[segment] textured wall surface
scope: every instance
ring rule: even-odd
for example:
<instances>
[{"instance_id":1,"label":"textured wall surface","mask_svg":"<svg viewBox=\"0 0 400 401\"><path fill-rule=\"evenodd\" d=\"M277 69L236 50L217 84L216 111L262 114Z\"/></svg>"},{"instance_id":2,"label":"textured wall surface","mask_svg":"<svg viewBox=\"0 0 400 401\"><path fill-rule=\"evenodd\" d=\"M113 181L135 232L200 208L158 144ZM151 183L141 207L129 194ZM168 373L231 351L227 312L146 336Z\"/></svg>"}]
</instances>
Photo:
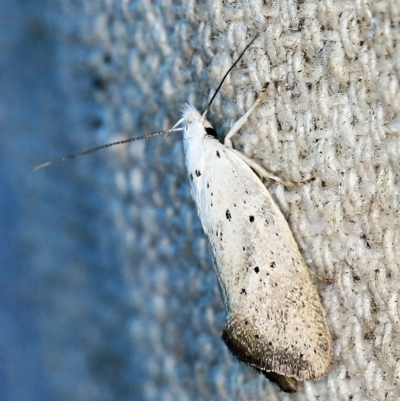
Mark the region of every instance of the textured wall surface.
<instances>
[{"instance_id":1,"label":"textured wall surface","mask_svg":"<svg viewBox=\"0 0 400 401\"><path fill-rule=\"evenodd\" d=\"M2 259L7 264L10 293L4 292L2 351L7 357L4 398L15 400L15 383L24 383L28 394L78 400L398 400L400 396L400 267L399 179L400 169L400 1L372 1L193 1L63 0L56 6L42 1L33 13L30 5L3 0L18 16L22 34L1 39L5 54L14 54L20 69L14 70L9 82L19 82L1 93L2 130L14 134L1 139L1 169L9 196L2 200L2 220L7 228ZM231 356L220 339L224 321L223 307L204 236L190 194L183 161L180 133L116 148L29 175L28 167L49 159L122 138L141 135L170 127L180 118L179 106L188 100L202 110L222 76L245 45L258 32L263 32L224 85L208 117L223 137L234 121L246 111L266 81L271 82L269 96L235 140L235 146L287 181L315 176L315 182L290 191L274 183L266 183L287 219L310 268L333 281L330 287L317 283L334 341L334 366L327 379L301 384L298 394L289 396ZM16 352L6 345L14 339ZM2 20L9 21L9 14L3 11ZM9 308L7 301L23 310Z\"/></svg>"}]
</instances>

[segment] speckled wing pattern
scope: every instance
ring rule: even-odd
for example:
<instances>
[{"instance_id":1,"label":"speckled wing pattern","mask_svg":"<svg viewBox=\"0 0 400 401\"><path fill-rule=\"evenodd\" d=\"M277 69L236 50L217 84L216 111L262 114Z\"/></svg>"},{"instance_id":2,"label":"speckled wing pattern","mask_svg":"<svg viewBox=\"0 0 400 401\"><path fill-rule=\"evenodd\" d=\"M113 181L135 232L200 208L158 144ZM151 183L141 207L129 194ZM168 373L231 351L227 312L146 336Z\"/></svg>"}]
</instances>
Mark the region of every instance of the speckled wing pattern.
<instances>
[{"instance_id":1,"label":"speckled wing pattern","mask_svg":"<svg viewBox=\"0 0 400 401\"><path fill-rule=\"evenodd\" d=\"M323 377L330 369L332 357L332 343L325 317L325 313L304 261L287 223L262 182L243 160L213 137L207 134L203 126L191 126L192 135L185 135L184 141L186 161L192 192L204 230L209 239L226 313L226 323L223 333L223 339L232 353L239 359L268 376L268 372L272 372L272 376L285 376L301 380L311 380ZM202 131L202 135L195 135L193 130Z\"/></svg>"}]
</instances>

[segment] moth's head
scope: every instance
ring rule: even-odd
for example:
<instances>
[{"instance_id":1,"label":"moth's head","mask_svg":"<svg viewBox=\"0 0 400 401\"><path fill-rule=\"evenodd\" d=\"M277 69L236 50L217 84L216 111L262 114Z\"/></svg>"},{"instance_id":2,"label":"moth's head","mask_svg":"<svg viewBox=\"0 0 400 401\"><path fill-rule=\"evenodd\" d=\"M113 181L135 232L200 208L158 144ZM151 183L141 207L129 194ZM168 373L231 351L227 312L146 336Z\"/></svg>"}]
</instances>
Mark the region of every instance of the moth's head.
<instances>
[{"instance_id":1,"label":"moth's head","mask_svg":"<svg viewBox=\"0 0 400 401\"><path fill-rule=\"evenodd\" d=\"M182 114L182 121L186 122L188 126L189 124L193 122L197 122L201 124L204 128L212 128L212 126L210 122L206 119L204 113L203 115L193 106L189 104L185 104L181 110Z\"/></svg>"}]
</instances>

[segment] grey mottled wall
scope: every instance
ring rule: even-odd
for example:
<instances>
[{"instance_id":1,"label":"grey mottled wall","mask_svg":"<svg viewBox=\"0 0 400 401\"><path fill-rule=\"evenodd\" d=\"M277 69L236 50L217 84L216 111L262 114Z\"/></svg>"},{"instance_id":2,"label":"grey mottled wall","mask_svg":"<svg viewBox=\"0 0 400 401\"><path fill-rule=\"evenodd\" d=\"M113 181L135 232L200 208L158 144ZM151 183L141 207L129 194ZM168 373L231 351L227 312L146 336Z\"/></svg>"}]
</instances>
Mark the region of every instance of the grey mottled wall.
<instances>
[{"instance_id":1,"label":"grey mottled wall","mask_svg":"<svg viewBox=\"0 0 400 401\"><path fill-rule=\"evenodd\" d=\"M0 143L1 209L1 312L0 351L4 359L0 399L159 400L253 400L264 399L395 400L400 397L399 246L400 97L399 85L400 61L399 42L400 2L292 1L183 2L113 1L3 1L1 17ZM252 103L266 81L272 82L268 98L237 139L235 145L283 178L296 181L311 175L317 180L295 191L271 183L270 189L289 222L310 267L333 280L332 286L318 285L335 343L334 367L327 379L301 386L298 394L290 397L229 355L220 338L224 320L222 305L207 248L188 189L179 133L110 150L32 174L28 169L37 163L127 136L136 136L171 127L179 117L179 106L187 100L202 109L230 63L256 32L264 32L224 85L209 117L222 134Z\"/></svg>"}]
</instances>

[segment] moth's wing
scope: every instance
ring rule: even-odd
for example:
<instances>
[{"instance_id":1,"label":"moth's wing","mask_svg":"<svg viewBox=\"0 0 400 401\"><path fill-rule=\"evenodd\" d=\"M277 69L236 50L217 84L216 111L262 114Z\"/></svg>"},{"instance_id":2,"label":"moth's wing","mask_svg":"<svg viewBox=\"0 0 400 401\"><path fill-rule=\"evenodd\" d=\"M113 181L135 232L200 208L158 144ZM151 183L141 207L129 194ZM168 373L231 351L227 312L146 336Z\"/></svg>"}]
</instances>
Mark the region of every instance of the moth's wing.
<instances>
[{"instance_id":1,"label":"moth's wing","mask_svg":"<svg viewBox=\"0 0 400 401\"><path fill-rule=\"evenodd\" d=\"M223 334L223 339L232 353L242 361L262 372L271 372L301 380L317 379L326 375L330 368L332 357L332 343L321 302L299 250L286 221L263 184L245 162L227 148L215 140L206 138L203 142L201 154L191 160L188 168L192 183L192 189L204 230L208 236L212 250L226 311L226 324Z\"/></svg>"},{"instance_id":2,"label":"moth's wing","mask_svg":"<svg viewBox=\"0 0 400 401\"><path fill-rule=\"evenodd\" d=\"M271 371L267 371L256 368L254 364L251 366L259 372L263 374L267 379L275 383L279 386L281 390L287 393L293 393L297 392L298 384L297 380L295 378L282 375ZM230 345L230 341L227 334L229 334L224 330L222 338L227 345L230 350L238 357L238 359L242 360L238 354L234 352L234 351ZM216 263L214 256L213 258L214 269L218 271L218 267ZM222 294L224 293L224 289L223 289L221 284L221 280L219 280L220 289Z\"/></svg>"}]
</instances>

